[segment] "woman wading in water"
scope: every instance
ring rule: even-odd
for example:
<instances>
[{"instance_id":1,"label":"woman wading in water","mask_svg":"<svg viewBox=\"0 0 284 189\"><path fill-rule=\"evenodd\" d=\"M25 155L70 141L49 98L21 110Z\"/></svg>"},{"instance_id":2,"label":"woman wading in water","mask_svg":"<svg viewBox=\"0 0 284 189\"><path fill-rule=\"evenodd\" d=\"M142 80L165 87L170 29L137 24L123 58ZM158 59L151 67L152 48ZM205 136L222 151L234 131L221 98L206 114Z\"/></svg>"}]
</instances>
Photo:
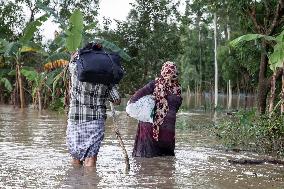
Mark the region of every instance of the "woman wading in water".
<instances>
[{"instance_id":1,"label":"woman wading in water","mask_svg":"<svg viewBox=\"0 0 284 189\"><path fill-rule=\"evenodd\" d=\"M156 102L156 112L153 123L139 121L138 126L133 152L133 157L146 157L163 156L165 155L170 156L174 156L175 142L175 132L176 114L182 102L181 92L181 88L178 79L178 75L177 68L175 64L171 62L167 62L163 65L160 76L146 85L135 93L130 100L130 103L134 103L139 99L144 96L153 94Z\"/></svg>"}]
</instances>

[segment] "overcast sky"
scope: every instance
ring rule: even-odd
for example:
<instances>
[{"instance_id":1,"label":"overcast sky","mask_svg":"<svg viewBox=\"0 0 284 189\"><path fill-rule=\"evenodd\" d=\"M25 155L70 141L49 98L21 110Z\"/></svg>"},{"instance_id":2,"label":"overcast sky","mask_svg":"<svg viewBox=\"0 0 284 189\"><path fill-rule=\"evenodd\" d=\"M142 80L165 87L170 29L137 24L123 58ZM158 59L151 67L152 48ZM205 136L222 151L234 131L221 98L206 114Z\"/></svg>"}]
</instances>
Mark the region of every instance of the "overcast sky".
<instances>
[{"instance_id":1,"label":"overcast sky","mask_svg":"<svg viewBox=\"0 0 284 189\"><path fill-rule=\"evenodd\" d=\"M128 4L134 2L134 0L101 0L100 3L99 17L98 17L101 24L103 17L108 17L106 18L121 20L125 20L131 8L131 6L132 5ZM45 41L49 39L53 39L54 35L54 31L58 28L57 27L51 20L49 20L45 22L42 27L42 35L43 35L45 39L43 40Z\"/></svg>"}]
</instances>

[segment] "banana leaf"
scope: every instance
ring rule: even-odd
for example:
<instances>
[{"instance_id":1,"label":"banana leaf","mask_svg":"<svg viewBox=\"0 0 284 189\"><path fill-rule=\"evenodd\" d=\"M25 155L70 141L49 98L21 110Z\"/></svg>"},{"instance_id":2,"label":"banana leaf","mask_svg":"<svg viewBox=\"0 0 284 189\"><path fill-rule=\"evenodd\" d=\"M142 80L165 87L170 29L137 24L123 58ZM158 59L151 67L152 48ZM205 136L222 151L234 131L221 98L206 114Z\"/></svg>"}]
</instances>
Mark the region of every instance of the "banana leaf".
<instances>
[{"instance_id":1,"label":"banana leaf","mask_svg":"<svg viewBox=\"0 0 284 189\"><path fill-rule=\"evenodd\" d=\"M26 44L27 43L33 38L34 34L43 23L44 22L48 19L49 16L46 14L45 14L34 21L29 23L28 24L25 29L24 31L24 35L18 40L23 44Z\"/></svg>"},{"instance_id":2,"label":"banana leaf","mask_svg":"<svg viewBox=\"0 0 284 189\"><path fill-rule=\"evenodd\" d=\"M0 83L2 83L6 89L10 92L12 91L12 85L8 79L6 78L0 78Z\"/></svg>"},{"instance_id":3,"label":"banana leaf","mask_svg":"<svg viewBox=\"0 0 284 189\"><path fill-rule=\"evenodd\" d=\"M271 36L264 35L258 34L248 34L241 36L231 41L229 44L230 45L234 47L235 47L241 43L244 42L251 41L257 39L263 38L268 41L276 41L276 38Z\"/></svg>"},{"instance_id":4,"label":"banana leaf","mask_svg":"<svg viewBox=\"0 0 284 189\"><path fill-rule=\"evenodd\" d=\"M8 43L5 47L4 54L5 57L9 57L14 56L17 54L18 54L19 51L22 46L20 42L10 42L12 43Z\"/></svg>"},{"instance_id":5,"label":"banana leaf","mask_svg":"<svg viewBox=\"0 0 284 189\"><path fill-rule=\"evenodd\" d=\"M46 62L53 62L53 61L62 59L67 60L69 61L70 59L70 54L69 54L65 52L61 52L59 53L55 53L50 56L46 59Z\"/></svg>"},{"instance_id":6,"label":"banana leaf","mask_svg":"<svg viewBox=\"0 0 284 189\"><path fill-rule=\"evenodd\" d=\"M119 54L120 57L127 61L130 61L131 59L131 57L120 48L113 43L103 39L95 39L94 42L100 43L103 47Z\"/></svg>"},{"instance_id":7,"label":"banana leaf","mask_svg":"<svg viewBox=\"0 0 284 189\"><path fill-rule=\"evenodd\" d=\"M80 46L82 41L82 35L84 26L83 25L83 15L80 10L75 10L72 14L69 20L69 29L65 32L67 36L66 41L66 46L69 51L72 52L76 51Z\"/></svg>"}]
</instances>

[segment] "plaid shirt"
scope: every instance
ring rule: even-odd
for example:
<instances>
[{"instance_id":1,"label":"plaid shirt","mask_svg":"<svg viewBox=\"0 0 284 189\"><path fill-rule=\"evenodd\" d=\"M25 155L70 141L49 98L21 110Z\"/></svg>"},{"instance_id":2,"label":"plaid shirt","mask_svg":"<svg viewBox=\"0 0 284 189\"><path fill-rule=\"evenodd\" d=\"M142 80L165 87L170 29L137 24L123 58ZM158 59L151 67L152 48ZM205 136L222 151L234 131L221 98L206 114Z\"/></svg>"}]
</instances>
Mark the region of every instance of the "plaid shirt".
<instances>
[{"instance_id":1,"label":"plaid shirt","mask_svg":"<svg viewBox=\"0 0 284 189\"><path fill-rule=\"evenodd\" d=\"M79 124L90 121L101 119L103 118L106 119L106 99L112 102L121 99L118 92L116 86L112 87L102 84L94 84L86 82L80 82L77 77L76 56L73 61L70 61L69 66L69 71L71 76L70 97L70 103L69 108L68 119L69 123L74 124Z\"/></svg>"}]
</instances>

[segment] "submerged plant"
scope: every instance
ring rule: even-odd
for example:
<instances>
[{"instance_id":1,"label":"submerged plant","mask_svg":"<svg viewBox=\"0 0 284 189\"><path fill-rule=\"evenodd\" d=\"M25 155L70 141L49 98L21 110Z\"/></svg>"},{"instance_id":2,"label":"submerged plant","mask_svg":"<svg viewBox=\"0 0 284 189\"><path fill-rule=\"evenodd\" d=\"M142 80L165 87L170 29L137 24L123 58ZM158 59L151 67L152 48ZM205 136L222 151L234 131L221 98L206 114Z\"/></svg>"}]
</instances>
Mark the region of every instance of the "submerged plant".
<instances>
[{"instance_id":1,"label":"submerged plant","mask_svg":"<svg viewBox=\"0 0 284 189\"><path fill-rule=\"evenodd\" d=\"M239 148L247 150L262 151L262 152L271 153L275 155L284 155L283 151L284 143L284 133L283 116L276 115L272 116L266 115L259 115L254 111L244 112L246 111L240 111L233 116L228 118L228 117L221 121L219 123L215 129L215 132L217 136L227 147L232 148Z\"/></svg>"}]
</instances>

